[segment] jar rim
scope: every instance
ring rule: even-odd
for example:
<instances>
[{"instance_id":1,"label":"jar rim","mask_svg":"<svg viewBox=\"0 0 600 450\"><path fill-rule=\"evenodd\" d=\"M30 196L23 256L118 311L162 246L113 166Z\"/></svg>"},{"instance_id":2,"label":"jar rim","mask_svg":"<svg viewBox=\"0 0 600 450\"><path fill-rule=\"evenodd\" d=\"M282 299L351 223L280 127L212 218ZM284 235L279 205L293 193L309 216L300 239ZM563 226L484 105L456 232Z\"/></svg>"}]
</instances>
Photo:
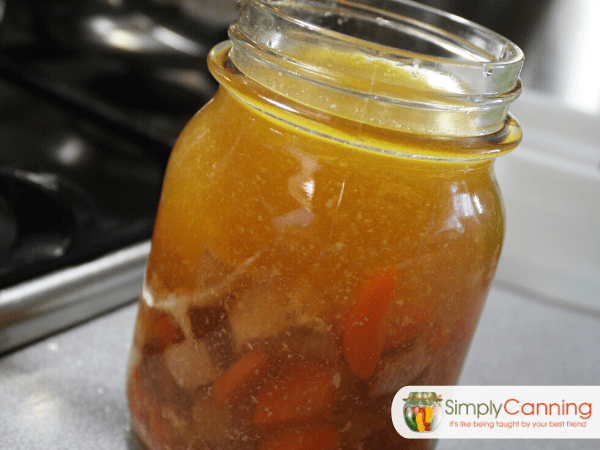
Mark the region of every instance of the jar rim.
<instances>
[{"instance_id":1,"label":"jar rim","mask_svg":"<svg viewBox=\"0 0 600 450\"><path fill-rule=\"evenodd\" d=\"M355 97L358 102L377 104L385 110L397 106L416 109L428 115L443 112L436 120L452 125L442 135L481 135L496 132L504 124L509 104L519 96L521 89L519 77L524 59L523 52L518 46L499 34L475 23L446 12L408 0L245 0L239 3L240 17L230 28L230 37L233 42L232 61L240 71L280 93L289 87L278 86L272 76L283 74L341 95L345 98ZM417 124L408 124L404 130L434 134L423 125L432 121L430 117Z\"/></svg>"},{"instance_id":2,"label":"jar rim","mask_svg":"<svg viewBox=\"0 0 600 450\"><path fill-rule=\"evenodd\" d=\"M400 21L423 27L423 31L437 33L439 37L447 38L454 45L453 49L456 56L463 56L471 49L473 59L463 58L458 64L479 66L483 63L493 66L501 66L509 64L522 64L524 57L523 51L514 43L500 34L477 23L448 12L410 0L261 0L247 0L243 2L238 3L255 3L293 22L335 36L339 39L347 39L353 43L369 43L369 39L357 38L345 33L327 28L315 23L311 23L307 18L301 19L291 14L291 10L303 6L319 6L325 15L331 16L337 12L347 12L353 10L366 16L373 16L379 26L394 26ZM431 60L459 62L454 58L430 55L404 48L383 44L389 53L396 53ZM470 37L461 42L452 39L453 35L466 31L476 32ZM491 54L481 44L502 46ZM370 41L374 47L381 46L376 42ZM456 29L449 29L455 25ZM456 44L463 44L462 48ZM439 42L445 45L449 43Z\"/></svg>"}]
</instances>

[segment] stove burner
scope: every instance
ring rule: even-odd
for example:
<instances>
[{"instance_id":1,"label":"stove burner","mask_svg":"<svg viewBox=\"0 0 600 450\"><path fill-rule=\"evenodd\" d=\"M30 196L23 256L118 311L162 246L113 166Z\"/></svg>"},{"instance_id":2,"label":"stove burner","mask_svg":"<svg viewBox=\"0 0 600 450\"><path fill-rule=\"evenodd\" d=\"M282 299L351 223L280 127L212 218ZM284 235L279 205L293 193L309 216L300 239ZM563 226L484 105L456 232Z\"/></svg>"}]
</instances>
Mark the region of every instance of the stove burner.
<instances>
[{"instance_id":1,"label":"stove burner","mask_svg":"<svg viewBox=\"0 0 600 450\"><path fill-rule=\"evenodd\" d=\"M84 116L74 116L71 111L37 96L20 86L0 79L0 223L2 227L0 246L0 288L26 279L83 261L111 250L146 239L150 236L161 187L164 166L142 142L100 125Z\"/></svg>"},{"instance_id":2,"label":"stove burner","mask_svg":"<svg viewBox=\"0 0 600 450\"><path fill-rule=\"evenodd\" d=\"M18 267L29 264L34 264L47 259L59 258L65 254L72 242L75 225L75 215L65 203L65 188L56 177L50 174L39 174L17 170L4 170L0 171L0 189L12 210L12 227L14 231L8 244L3 263L0 267L0 276L10 271L10 267Z\"/></svg>"},{"instance_id":3,"label":"stove burner","mask_svg":"<svg viewBox=\"0 0 600 450\"><path fill-rule=\"evenodd\" d=\"M90 0L81 4L65 0L0 1L0 209L0 354L135 299L140 291L165 167L173 142L185 124L212 96L217 86L206 69L206 51L226 37L226 25L236 16L232 2L210 1L217 10L228 14L204 22L206 9L184 7L182 2L125 0L121 1Z\"/></svg>"},{"instance_id":4,"label":"stove burner","mask_svg":"<svg viewBox=\"0 0 600 450\"><path fill-rule=\"evenodd\" d=\"M0 261L5 261L8 257L9 253L15 242L19 233L18 220L16 214L11 206L10 202L2 195L0 195L0 230L3 230L0 234Z\"/></svg>"}]
</instances>

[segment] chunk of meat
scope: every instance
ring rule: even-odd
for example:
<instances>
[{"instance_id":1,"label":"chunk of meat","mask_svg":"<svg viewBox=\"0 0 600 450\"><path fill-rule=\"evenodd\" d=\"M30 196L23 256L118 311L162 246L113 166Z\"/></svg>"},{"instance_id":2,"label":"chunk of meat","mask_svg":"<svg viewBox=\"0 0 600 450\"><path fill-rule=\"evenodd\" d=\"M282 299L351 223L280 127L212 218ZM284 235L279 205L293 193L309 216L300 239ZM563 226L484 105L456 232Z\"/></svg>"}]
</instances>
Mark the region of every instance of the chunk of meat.
<instances>
[{"instance_id":1,"label":"chunk of meat","mask_svg":"<svg viewBox=\"0 0 600 450\"><path fill-rule=\"evenodd\" d=\"M372 377L369 381L369 393L371 397L395 393L404 386L408 385L416 378L423 373L429 364L431 359L431 355L424 342L419 342L416 346L409 350L405 350L399 349L397 352L382 358Z\"/></svg>"},{"instance_id":2,"label":"chunk of meat","mask_svg":"<svg viewBox=\"0 0 600 450\"><path fill-rule=\"evenodd\" d=\"M227 315L224 307L205 307L191 306L188 310L188 314L193 335L197 339L203 338L208 333L215 329L226 320Z\"/></svg>"}]
</instances>

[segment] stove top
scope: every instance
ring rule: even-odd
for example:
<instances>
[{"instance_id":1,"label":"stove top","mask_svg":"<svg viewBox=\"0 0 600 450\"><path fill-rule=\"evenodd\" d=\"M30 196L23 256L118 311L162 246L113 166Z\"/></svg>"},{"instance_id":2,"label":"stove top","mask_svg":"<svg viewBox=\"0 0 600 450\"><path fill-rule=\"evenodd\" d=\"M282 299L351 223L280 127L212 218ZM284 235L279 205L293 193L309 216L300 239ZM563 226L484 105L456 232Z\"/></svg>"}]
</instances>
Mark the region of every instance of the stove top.
<instances>
[{"instance_id":1,"label":"stove top","mask_svg":"<svg viewBox=\"0 0 600 450\"><path fill-rule=\"evenodd\" d=\"M8 81L0 79L0 223L3 231L0 236L0 287L6 287L56 269L81 262L122 246L147 238L151 233L164 167L162 160L148 152L140 142L114 130L101 126L90 118L79 115L24 88Z\"/></svg>"},{"instance_id":2,"label":"stove top","mask_svg":"<svg viewBox=\"0 0 600 450\"><path fill-rule=\"evenodd\" d=\"M182 35L181 29L190 29L190 16L176 23L172 8L163 25L146 12L135 9L136 2L91 1L73 17L73 2L28 0L8 2L0 29L0 233L0 352L7 351L134 299L139 294L165 167L172 144L189 118L212 96L217 86L208 73L205 61L208 50L226 36L224 25L208 27L205 37L195 32ZM143 48L124 48L149 36L159 37ZM46 21L51 7L55 23ZM175 23L188 24L177 29Z\"/></svg>"}]
</instances>

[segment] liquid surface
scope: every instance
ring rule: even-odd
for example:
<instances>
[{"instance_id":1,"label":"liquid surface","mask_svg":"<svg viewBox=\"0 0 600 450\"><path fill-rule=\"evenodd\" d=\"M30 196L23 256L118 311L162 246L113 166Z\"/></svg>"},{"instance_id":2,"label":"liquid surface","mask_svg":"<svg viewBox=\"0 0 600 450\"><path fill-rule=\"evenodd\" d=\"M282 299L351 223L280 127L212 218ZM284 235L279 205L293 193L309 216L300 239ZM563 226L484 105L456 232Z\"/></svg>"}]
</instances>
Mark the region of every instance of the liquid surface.
<instances>
[{"instance_id":1,"label":"liquid surface","mask_svg":"<svg viewBox=\"0 0 600 450\"><path fill-rule=\"evenodd\" d=\"M369 151L311 133L271 116L267 106L246 103L244 77L232 71L216 97L190 121L174 148L165 179L137 322L128 378L129 404L136 430L149 449L428 449L429 441L403 439L394 431L390 411L393 395L404 385L455 384L497 263L502 239L502 209L491 171L491 161L446 161L399 157L385 152ZM397 148L423 153L423 139L407 136ZM333 119L330 135L335 138L349 131Z\"/></svg>"}]
</instances>

